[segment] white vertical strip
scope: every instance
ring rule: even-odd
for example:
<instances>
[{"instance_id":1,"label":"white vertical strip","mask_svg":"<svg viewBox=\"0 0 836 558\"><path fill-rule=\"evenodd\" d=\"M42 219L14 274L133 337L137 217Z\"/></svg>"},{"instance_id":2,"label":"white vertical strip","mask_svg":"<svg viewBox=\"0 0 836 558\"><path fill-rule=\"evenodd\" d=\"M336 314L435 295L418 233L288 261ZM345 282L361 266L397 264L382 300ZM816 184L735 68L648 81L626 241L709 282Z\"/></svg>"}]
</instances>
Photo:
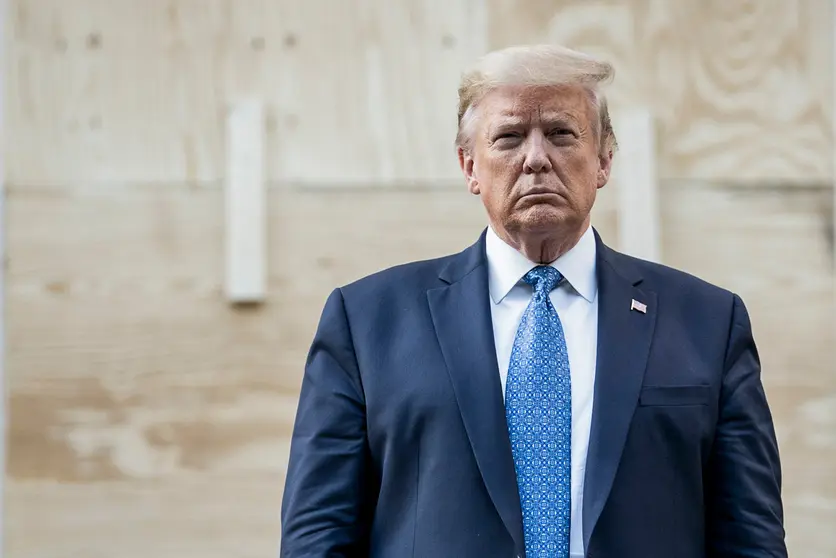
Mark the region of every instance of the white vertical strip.
<instances>
[{"instance_id":1,"label":"white vertical strip","mask_svg":"<svg viewBox=\"0 0 836 558\"><path fill-rule=\"evenodd\" d=\"M653 114L648 108L636 107L621 111L619 115L614 117L614 128L618 142L619 148L615 155L612 178L618 192L619 249L633 256L660 263L661 256L660 223Z\"/></svg>"},{"instance_id":2,"label":"white vertical strip","mask_svg":"<svg viewBox=\"0 0 836 558\"><path fill-rule=\"evenodd\" d=\"M387 100L387 78L383 55L381 47L371 41L365 49L366 79L366 108L367 122L370 127L376 146L380 151L377 160L379 167L375 173L374 178L384 183L395 181L397 169L395 165L397 158L395 154L397 147L391 143L393 139L389 130L394 116L389 114Z\"/></svg>"},{"instance_id":3,"label":"white vertical strip","mask_svg":"<svg viewBox=\"0 0 836 558\"><path fill-rule=\"evenodd\" d=\"M256 100L243 100L233 105L228 115L226 140L225 229L226 296L232 303L254 303L263 301L266 289L266 197L264 179L264 153L263 110L260 102Z\"/></svg>"}]
</instances>

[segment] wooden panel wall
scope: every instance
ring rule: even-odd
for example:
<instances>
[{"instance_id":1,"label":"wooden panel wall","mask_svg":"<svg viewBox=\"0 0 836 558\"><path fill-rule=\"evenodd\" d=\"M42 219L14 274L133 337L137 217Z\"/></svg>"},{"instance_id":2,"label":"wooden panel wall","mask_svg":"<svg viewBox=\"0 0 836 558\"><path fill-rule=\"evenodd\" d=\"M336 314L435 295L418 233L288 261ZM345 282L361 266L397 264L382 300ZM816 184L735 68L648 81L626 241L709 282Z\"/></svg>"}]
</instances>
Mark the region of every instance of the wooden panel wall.
<instances>
[{"instance_id":1,"label":"wooden panel wall","mask_svg":"<svg viewBox=\"0 0 836 558\"><path fill-rule=\"evenodd\" d=\"M437 181L452 178L458 173L453 148L457 81L462 65L486 48L483 6L479 0L350 1L321 0L291 1L259 0L14 0L12 12L14 29L8 85L10 126L17 133L10 149L9 179L16 184L52 184L217 182L222 176L222 124L227 105L239 97L257 96L268 105L268 174L273 180L357 184Z\"/></svg>"},{"instance_id":2,"label":"wooden panel wall","mask_svg":"<svg viewBox=\"0 0 836 558\"><path fill-rule=\"evenodd\" d=\"M836 554L836 367L833 276L832 8L828 0L207 0L10 0L6 87L7 235L7 384L10 416L5 551L14 558L83 556L260 557L276 555L278 516L291 425L304 357L326 295L335 286L391 264L457 251L474 240L486 222L480 204L466 193L453 153L457 76L462 66L484 50L519 42L557 41L611 57L618 71L611 93L614 111L642 102L657 110L664 261L740 292L751 312L784 454L789 538L794 557L831 558ZM230 101L252 95L265 101L268 172L268 303L262 308L232 309L223 301L223 119ZM595 209L595 226L617 248L615 190L606 188Z\"/></svg>"},{"instance_id":3,"label":"wooden panel wall","mask_svg":"<svg viewBox=\"0 0 836 558\"><path fill-rule=\"evenodd\" d=\"M833 4L827 0L658 0L562 1L557 11L550 0L491 0L489 41L495 46L524 42L554 41L606 56L615 63L618 75L612 89L614 110L633 103L652 104L659 120L660 150L660 174L663 178L717 180L753 185L765 183L798 184L828 180L832 175L832 106Z\"/></svg>"},{"instance_id":4,"label":"wooden panel wall","mask_svg":"<svg viewBox=\"0 0 836 558\"><path fill-rule=\"evenodd\" d=\"M10 132L8 180L17 185L216 182L222 177L222 125L226 106L240 96L258 96L267 104L268 176L275 181L361 185L459 183L453 152L457 76L466 63L484 50L519 42L557 41L610 57L619 72L612 91L614 109L633 103L650 103L658 113L660 132L660 173L663 178L729 180L750 184L822 182L831 179L832 3L828 0L692 0L673 2L646 0L486 0L350 0L11 0L12 41L9 48L8 105Z\"/></svg>"}]
</instances>

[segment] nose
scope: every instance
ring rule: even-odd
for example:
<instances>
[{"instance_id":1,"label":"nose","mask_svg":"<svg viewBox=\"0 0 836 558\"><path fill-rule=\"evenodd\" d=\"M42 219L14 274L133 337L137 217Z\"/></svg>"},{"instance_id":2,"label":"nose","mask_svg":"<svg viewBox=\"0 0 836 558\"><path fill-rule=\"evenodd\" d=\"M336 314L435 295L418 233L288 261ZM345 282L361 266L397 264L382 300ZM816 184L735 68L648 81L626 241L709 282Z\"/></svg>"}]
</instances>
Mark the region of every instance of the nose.
<instances>
[{"instance_id":1,"label":"nose","mask_svg":"<svg viewBox=\"0 0 836 558\"><path fill-rule=\"evenodd\" d=\"M528 147L524 164L523 171L527 174L535 174L548 172L552 170L551 162L546 151L545 139L539 131L529 135Z\"/></svg>"}]
</instances>

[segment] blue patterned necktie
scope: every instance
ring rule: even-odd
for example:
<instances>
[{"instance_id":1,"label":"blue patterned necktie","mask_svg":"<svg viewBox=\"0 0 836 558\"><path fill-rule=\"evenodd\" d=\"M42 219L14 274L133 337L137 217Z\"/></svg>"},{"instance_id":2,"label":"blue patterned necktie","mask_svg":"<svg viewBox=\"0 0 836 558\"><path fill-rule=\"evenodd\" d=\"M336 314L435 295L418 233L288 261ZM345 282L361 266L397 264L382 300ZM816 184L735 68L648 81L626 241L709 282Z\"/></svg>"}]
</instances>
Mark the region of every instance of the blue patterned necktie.
<instances>
[{"instance_id":1,"label":"blue patterned necktie","mask_svg":"<svg viewBox=\"0 0 836 558\"><path fill-rule=\"evenodd\" d=\"M548 295L563 277L551 266L538 266L527 273L522 280L534 287L534 294L521 319L512 349L506 385L506 414L516 471L523 517L526 558L565 558L569 557L571 501L571 385L568 355L562 325Z\"/></svg>"}]
</instances>

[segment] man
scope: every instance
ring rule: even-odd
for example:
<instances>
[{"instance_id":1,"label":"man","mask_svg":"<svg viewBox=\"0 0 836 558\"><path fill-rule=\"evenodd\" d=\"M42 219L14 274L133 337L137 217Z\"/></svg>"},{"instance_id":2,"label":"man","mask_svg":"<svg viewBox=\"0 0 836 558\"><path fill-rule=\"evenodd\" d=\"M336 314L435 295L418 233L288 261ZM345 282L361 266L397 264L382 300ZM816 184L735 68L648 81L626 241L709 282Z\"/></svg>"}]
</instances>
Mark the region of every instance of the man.
<instances>
[{"instance_id":1,"label":"man","mask_svg":"<svg viewBox=\"0 0 836 558\"><path fill-rule=\"evenodd\" d=\"M458 157L470 192L482 198L490 224L475 244L456 255L391 268L333 291L327 301L307 361L292 443L283 504L282 557L569 558L785 557L779 454L747 311L739 296L678 271L629 257L607 247L589 223L597 191L609 181L615 138L600 85L611 77L611 65L558 46L514 47L489 54L464 75L460 90Z\"/></svg>"}]
</instances>

